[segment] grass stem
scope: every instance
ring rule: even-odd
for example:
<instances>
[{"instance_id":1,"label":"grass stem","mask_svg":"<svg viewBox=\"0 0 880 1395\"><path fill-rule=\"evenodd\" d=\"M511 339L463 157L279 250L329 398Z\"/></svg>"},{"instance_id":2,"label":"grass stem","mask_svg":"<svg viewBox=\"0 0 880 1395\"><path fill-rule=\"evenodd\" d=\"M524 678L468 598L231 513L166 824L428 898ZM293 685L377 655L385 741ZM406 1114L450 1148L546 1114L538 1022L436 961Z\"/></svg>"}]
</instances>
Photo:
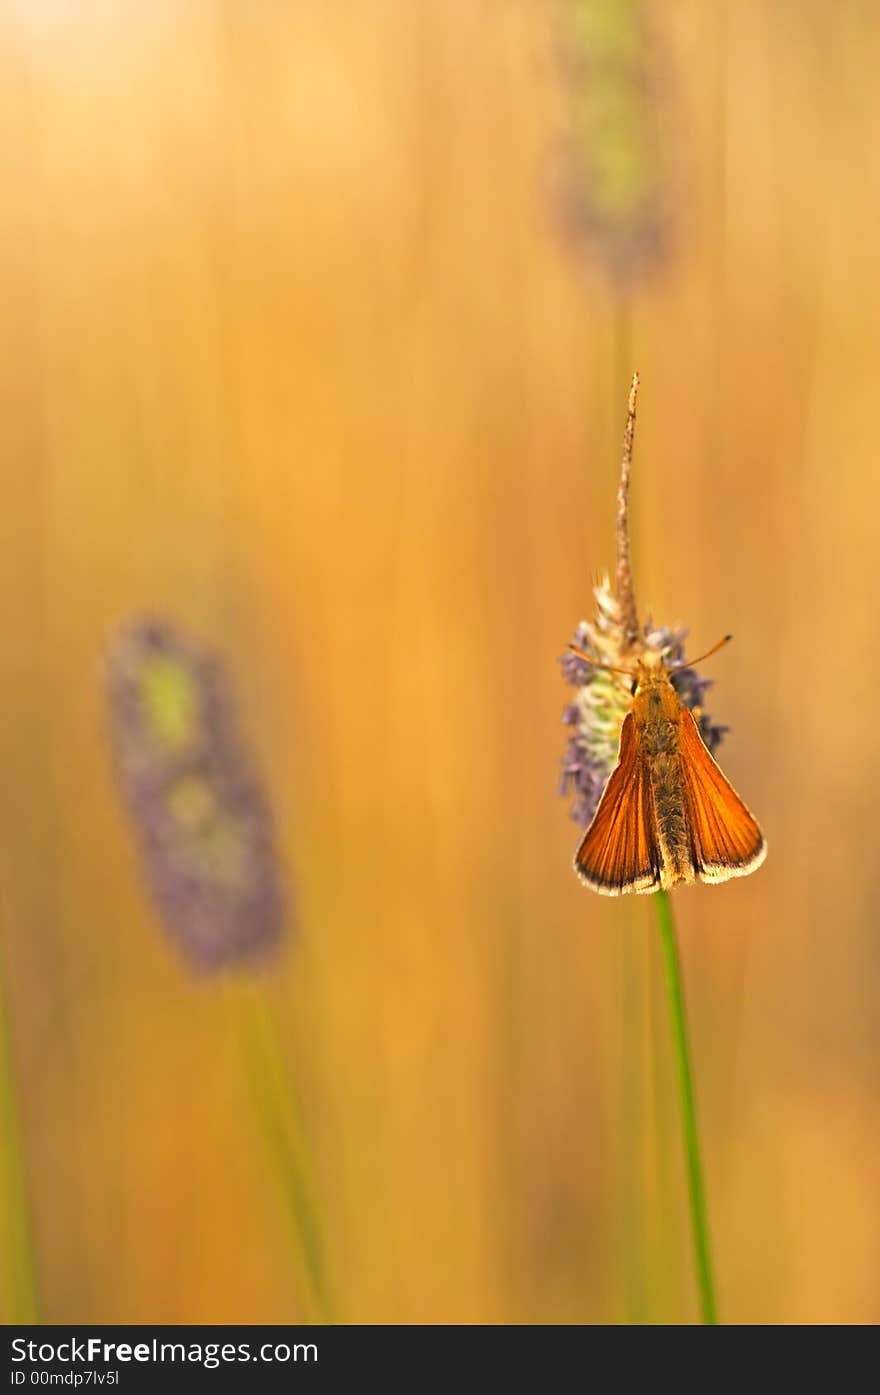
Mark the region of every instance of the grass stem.
<instances>
[{"instance_id":1,"label":"grass stem","mask_svg":"<svg viewBox=\"0 0 880 1395\"><path fill-rule=\"evenodd\" d=\"M679 1091L685 1159L692 1227L696 1272L702 1322L715 1325L718 1321L711 1257L707 1212L701 1162L695 1095L688 1037L681 967L671 903L667 892L660 890L654 896L664 953L667 994L671 1021L676 1069Z\"/></svg>"},{"instance_id":2,"label":"grass stem","mask_svg":"<svg viewBox=\"0 0 880 1395\"><path fill-rule=\"evenodd\" d=\"M238 986L241 1025L245 1060L266 1141L286 1193L293 1238L305 1291L305 1306L311 1321L326 1322L333 1321L314 1180L299 1112L297 1095L291 1078L285 1051L266 994L256 985Z\"/></svg>"}]
</instances>

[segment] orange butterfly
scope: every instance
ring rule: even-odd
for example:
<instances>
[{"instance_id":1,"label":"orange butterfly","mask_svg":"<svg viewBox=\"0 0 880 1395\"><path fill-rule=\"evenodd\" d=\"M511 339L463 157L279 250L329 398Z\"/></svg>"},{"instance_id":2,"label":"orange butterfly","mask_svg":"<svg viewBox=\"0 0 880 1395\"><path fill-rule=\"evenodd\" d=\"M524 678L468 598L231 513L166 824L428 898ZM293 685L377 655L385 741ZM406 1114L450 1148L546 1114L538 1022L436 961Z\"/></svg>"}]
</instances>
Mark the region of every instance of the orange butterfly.
<instances>
[{"instance_id":1,"label":"orange butterfly","mask_svg":"<svg viewBox=\"0 0 880 1395\"><path fill-rule=\"evenodd\" d=\"M749 874L763 863L767 846L758 824L707 750L691 711L680 701L661 653L645 650L631 669L612 669L572 646L580 658L598 667L626 673L633 681L633 703L622 724L618 760L576 854L574 867L581 880L601 894L646 893L697 880L714 883Z\"/></svg>"}]
</instances>

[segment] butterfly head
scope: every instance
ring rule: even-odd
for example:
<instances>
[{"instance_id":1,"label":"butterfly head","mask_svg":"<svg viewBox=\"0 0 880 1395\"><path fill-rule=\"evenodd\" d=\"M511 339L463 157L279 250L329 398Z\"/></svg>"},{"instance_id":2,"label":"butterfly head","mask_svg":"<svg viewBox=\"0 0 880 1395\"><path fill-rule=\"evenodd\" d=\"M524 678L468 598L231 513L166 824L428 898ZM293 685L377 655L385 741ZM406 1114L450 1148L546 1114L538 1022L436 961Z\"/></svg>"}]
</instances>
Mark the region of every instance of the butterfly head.
<instances>
[{"instance_id":1,"label":"butterfly head","mask_svg":"<svg viewBox=\"0 0 880 1395\"><path fill-rule=\"evenodd\" d=\"M650 688L655 688L669 681L670 670L667 666L663 651L645 648L636 661L632 674L631 694L635 697L638 693Z\"/></svg>"}]
</instances>

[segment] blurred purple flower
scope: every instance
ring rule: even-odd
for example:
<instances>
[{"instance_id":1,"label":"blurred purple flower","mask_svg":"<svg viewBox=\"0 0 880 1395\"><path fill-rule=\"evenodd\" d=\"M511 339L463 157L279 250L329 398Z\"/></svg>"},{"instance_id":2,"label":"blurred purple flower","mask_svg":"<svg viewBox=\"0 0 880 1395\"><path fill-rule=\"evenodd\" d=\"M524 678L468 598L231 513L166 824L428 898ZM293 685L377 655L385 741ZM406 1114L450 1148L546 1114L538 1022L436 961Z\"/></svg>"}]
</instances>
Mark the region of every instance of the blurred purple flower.
<instances>
[{"instance_id":1,"label":"blurred purple flower","mask_svg":"<svg viewBox=\"0 0 880 1395\"><path fill-rule=\"evenodd\" d=\"M108 660L107 689L114 764L132 825L147 885L166 929L193 968L211 970L264 957L281 939L283 900L270 806L240 739L226 675L220 664L164 620L144 619L127 626L113 639Z\"/></svg>"},{"instance_id":2,"label":"blurred purple flower","mask_svg":"<svg viewBox=\"0 0 880 1395\"><path fill-rule=\"evenodd\" d=\"M627 289L668 258L670 247L670 202L663 115L666 86L660 79L663 66L658 41L642 0L554 0L557 66L564 118L551 171L551 191L562 232L576 253L599 264L616 288Z\"/></svg>"}]
</instances>

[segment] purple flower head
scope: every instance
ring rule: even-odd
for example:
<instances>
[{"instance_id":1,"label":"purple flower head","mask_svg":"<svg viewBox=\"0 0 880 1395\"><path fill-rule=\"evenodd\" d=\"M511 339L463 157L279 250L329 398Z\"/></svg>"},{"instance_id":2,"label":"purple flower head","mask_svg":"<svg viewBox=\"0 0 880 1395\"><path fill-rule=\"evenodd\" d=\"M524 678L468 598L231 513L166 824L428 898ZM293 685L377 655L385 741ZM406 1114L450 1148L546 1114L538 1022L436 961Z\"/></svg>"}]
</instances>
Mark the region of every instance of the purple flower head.
<instances>
[{"instance_id":1,"label":"purple flower head","mask_svg":"<svg viewBox=\"0 0 880 1395\"><path fill-rule=\"evenodd\" d=\"M595 671L590 665L569 649L559 660L564 681L571 686L578 688L585 686L592 681ZM581 622L576 628L572 643L579 649L588 650L590 643L590 628L585 622Z\"/></svg>"},{"instance_id":2,"label":"purple flower head","mask_svg":"<svg viewBox=\"0 0 880 1395\"><path fill-rule=\"evenodd\" d=\"M239 736L231 695L220 663L163 620L149 619L135 622L117 634L109 651L107 682L111 742L116 772L131 821L147 886L166 929L192 967L208 971L265 957L281 939L283 899L270 807Z\"/></svg>"},{"instance_id":3,"label":"purple flower head","mask_svg":"<svg viewBox=\"0 0 880 1395\"><path fill-rule=\"evenodd\" d=\"M564 708L563 721L570 733L563 759L560 792L564 797L573 797L571 815L584 828L590 823L616 759L621 725L628 709L629 699L611 673L587 663L569 650L560 659L563 678L575 691L575 699ZM612 594L609 581L606 577L594 590L596 617L593 622L583 621L577 626L572 643L601 663L620 662L623 626L619 604Z\"/></svg>"},{"instance_id":4,"label":"purple flower head","mask_svg":"<svg viewBox=\"0 0 880 1395\"><path fill-rule=\"evenodd\" d=\"M631 703L625 685L605 670L593 667L569 651L559 659L565 681L576 690L574 700L565 705L562 722L570 730L562 763L561 795L572 798L571 817L584 829L591 822L607 780L617 760L621 726ZM578 624L572 643L603 663L625 663L627 651L620 608L606 578L594 590L597 606L597 620ZM713 723L704 711L704 699L713 681L700 676L695 669L685 666L672 675L672 682L682 702L693 711L708 750L715 752L728 728ZM685 663L684 644L688 632L683 628L656 627L649 621L644 627L635 647L662 652L671 665Z\"/></svg>"}]
</instances>

